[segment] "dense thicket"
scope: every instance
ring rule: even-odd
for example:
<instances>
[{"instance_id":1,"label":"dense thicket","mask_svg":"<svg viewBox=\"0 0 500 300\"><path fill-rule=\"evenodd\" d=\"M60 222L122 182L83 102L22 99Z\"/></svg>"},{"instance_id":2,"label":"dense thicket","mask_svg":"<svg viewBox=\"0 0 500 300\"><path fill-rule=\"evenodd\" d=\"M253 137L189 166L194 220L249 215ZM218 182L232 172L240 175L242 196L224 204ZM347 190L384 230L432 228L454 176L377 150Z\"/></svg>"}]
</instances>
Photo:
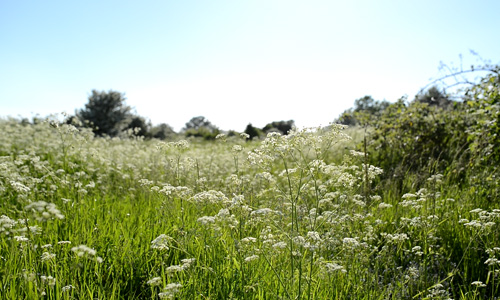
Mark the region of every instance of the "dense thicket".
<instances>
[{"instance_id":1,"label":"dense thicket","mask_svg":"<svg viewBox=\"0 0 500 300\"><path fill-rule=\"evenodd\" d=\"M338 121L359 125L365 129L366 139L358 148L368 152L368 161L372 164L382 167L385 172L384 178L393 182L399 182L400 188L407 177L412 177L412 185L419 186L431 174L441 173L450 176L456 184L477 182L479 190L483 192L484 196L493 199L499 193L495 178L499 177L500 151L500 124L499 67L493 67L491 72L475 84L466 88L464 93L450 96L434 86L418 94L411 102L404 97L393 103L375 101L369 96L356 100L354 108L343 113ZM449 100L461 96L458 101Z\"/></svg>"}]
</instances>

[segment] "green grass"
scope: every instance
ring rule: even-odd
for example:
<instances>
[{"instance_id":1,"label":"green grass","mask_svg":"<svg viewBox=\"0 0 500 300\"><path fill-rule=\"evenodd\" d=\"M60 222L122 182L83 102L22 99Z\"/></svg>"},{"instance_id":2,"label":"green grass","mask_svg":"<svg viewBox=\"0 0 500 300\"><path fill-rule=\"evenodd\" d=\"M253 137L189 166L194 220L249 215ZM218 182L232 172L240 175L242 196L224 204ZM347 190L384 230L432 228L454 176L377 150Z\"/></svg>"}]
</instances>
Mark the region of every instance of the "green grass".
<instances>
[{"instance_id":1,"label":"green grass","mask_svg":"<svg viewBox=\"0 0 500 300\"><path fill-rule=\"evenodd\" d=\"M363 138L361 130L347 129L356 140L346 142L341 129L298 131L288 136L271 135L264 141L246 142L237 136L210 142L197 141L162 143L137 139L102 139L64 124L53 128L46 123L24 126L9 120L0 122L0 256L0 294L4 299L381 299L491 299L498 296L499 212L494 203L484 201L466 186L459 187L445 177L434 177L426 183L424 189L412 189L411 175L404 179L405 196L389 182L377 180L380 169L373 167L365 170L362 156L348 152ZM60 219L54 210L39 201L54 204L64 218ZM25 208L30 204L39 202L40 211ZM77 252L80 245L86 245L89 252Z\"/></svg>"}]
</instances>

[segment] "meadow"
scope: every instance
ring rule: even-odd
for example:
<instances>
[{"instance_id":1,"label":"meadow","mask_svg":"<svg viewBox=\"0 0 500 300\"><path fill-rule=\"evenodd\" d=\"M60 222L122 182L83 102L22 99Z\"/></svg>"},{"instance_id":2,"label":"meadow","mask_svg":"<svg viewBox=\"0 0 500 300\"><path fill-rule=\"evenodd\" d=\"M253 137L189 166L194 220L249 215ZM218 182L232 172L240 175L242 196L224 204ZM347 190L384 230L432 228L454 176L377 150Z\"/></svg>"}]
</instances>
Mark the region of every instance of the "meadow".
<instances>
[{"instance_id":1,"label":"meadow","mask_svg":"<svg viewBox=\"0 0 500 300\"><path fill-rule=\"evenodd\" d=\"M36 124L25 124L13 119L0 120L0 299L373 299L498 299L500 263L500 210L495 202L485 200L472 185L454 183L447 174L430 174L419 186L412 184L412 176L403 179L403 191L380 179L385 170L367 163L367 155L357 146L364 138L363 130L333 124L324 128L295 129L287 135L271 132L265 139L248 142L244 134L232 136L219 135L214 142L195 139L169 141L147 140L132 136L116 138L95 137L90 130L76 127L50 119Z\"/></svg>"}]
</instances>

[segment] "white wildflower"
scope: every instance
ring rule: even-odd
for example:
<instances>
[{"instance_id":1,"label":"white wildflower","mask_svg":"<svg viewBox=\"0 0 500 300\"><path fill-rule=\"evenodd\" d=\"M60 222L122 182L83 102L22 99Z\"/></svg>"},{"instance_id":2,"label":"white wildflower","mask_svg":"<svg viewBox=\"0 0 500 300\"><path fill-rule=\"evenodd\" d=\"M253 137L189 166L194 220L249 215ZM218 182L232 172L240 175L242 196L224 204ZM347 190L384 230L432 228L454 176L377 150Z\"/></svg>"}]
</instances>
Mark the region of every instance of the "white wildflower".
<instances>
[{"instance_id":1,"label":"white wildflower","mask_svg":"<svg viewBox=\"0 0 500 300\"><path fill-rule=\"evenodd\" d=\"M162 292L158 294L159 298L162 299L173 299L173 298L177 292L178 293L182 285L178 283L170 283L164 288Z\"/></svg>"},{"instance_id":2,"label":"white wildflower","mask_svg":"<svg viewBox=\"0 0 500 300\"><path fill-rule=\"evenodd\" d=\"M215 217L211 216L203 216L197 219L197 221L201 223L203 225L207 225L215 223Z\"/></svg>"},{"instance_id":3,"label":"white wildflower","mask_svg":"<svg viewBox=\"0 0 500 300\"><path fill-rule=\"evenodd\" d=\"M278 242L272 245L273 248L278 249L284 249L288 246L287 245L285 242L281 241L279 242Z\"/></svg>"},{"instance_id":4,"label":"white wildflower","mask_svg":"<svg viewBox=\"0 0 500 300\"><path fill-rule=\"evenodd\" d=\"M63 293L75 288L75 287L71 285L68 285L61 288L61 289Z\"/></svg>"},{"instance_id":5,"label":"white wildflower","mask_svg":"<svg viewBox=\"0 0 500 300\"><path fill-rule=\"evenodd\" d=\"M482 281L475 281L470 284L477 287L486 287L486 283L485 285Z\"/></svg>"},{"instance_id":6,"label":"white wildflower","mask_svg":"<svg viewBox=\"0 0 500 300\"><path fill-rule=\"evenodd\" d=\"M242 239L241 242L244 243L256 243L257 241L257 239L253 237L246 237Z\"/></svg>"},{"instance_id":7,"label":"white wildflower","mask_svg":"<svg viewBox=\"0 0 500 300\"><path fill-rule=\"evenodd\" d=\"M184 270L189 268L195 261L197 259L193 258L188 258L190 259L183 259L181 260L182 266L182 267Z\"/></svg>"},{"instance_id":8,"label":"white wildflower","mask_svg":"<svg viewBox=\"0 0 500 300\"><path fill-rule=\"evenodd\" d=\"M191 201L195 203L210 204L223 204L230 203L230 201L222 192L213 190L208 190L210 191L205 191L197 194L190 198L189 201Z\"/></svg>"},{"instance_id":9,"label":"white wildflower","mask_svg":"<svg viewBox=\"0 0 500 300\"><path fill-rule=\"evenodd\" d=\"M329 263L326 263L325 265L326 271L330 274L337 272L339 272L346 273L346 269L342 266L333 262Z\"/></svg>"},{"instance_id":10,"label":"white wildflower","mask_svg":"<svg viewBox=\"0 0 500 300\"><path fill-rule=\"evenodd\" d=\"M345 245L354 247L359 246L359 242L354 238L349 238L347 237L343 239L343 244Z\"/></svg>"},{"instance_id":11,"label":"white wildflower","mask_svg":"<svg viewBox=\"0 0 500 300\"><path fill-rule=\"evenodd\" d=\"M14 239L19 242L26 242L30 240L24 236L14 236Z\"/></svg>"},{"instance_id":12,"label":"white wildflower","mask_svg":"<svg viewBox=\"0 0 500 300\"><path fill-rule=\"evenodd\" d=\"M500 261L496 258L489 258L483 263L488 265L490 266L497 265L499 265L500 263Z\"/></svg>"},{"instance_id":13,"label":"white wildflower","mask_svg":"<svg viewBox=\"0 0 500 300\"><path fill-rule=\"evenodd\" d=\"M16 192L21 193L28 193L30 190L30 188L19 182L15 181L10 181L10 184L11 186Z\"/></svg>"},{"instance_id":14,"label":"white wildflower","mask_svg":"<svg viewBox=\"0 0 500 300\"><path fill-rule=\"evenodd\" d=\"M180 272L184 270L182 266L178 265L172 265L168 267L167 267L165 271L166 271L167 274Z\"/></svg>"},{"instance_id":15,"label":"white wildflower","mask_svg":"<svg viewBox=\"0 0 500 300\"><path fill-rule=\"evenodd\" d=\"M250 262L258 259L260 257L257 255L252 255L247 257L243 260L246 262Z\"/></svg>"},{"instance_id":16,"label":"white wildflower","mask_svg":"<svg viewBox=\"0 0 500 300\"><path fill-rule=\"evenodd\" d=\"M55 258L56 256L57 255L49 252L43 252L41 256L41 260L44 261L51 260Z\"/></svg>"},{"instance_id":17,"label":"white wildflower","mask_svg":"<svg viewBox=\"0 0 500 300\"><path fill-rule=\"evenodd\" d=\"M169 242L172 238L164 234L161 234L151 242L151 248L161 250L169 250Z\"/></svg>"},{"instance_id":18,"label":"white wildflower","mask_svg":"<svg viewBox=\"0 0 500 300\"><path fill-rule=\"evenodd\" d=\"M161 285L162 282L162 278L160 277L155 277L147 281L147 284L151 286L157 286Z\"/></svg>"},{"instance_id":19,"label":"white wildflower","mask_svg":"<svg viewBox=\"0 0 500 300\"><path fill-rule=\"evenodd\" d=\"M44 201L38 201L30 204L25 207L25 210L32 212L35 218L39 221L45 221L51 219L57 218L58 219L63 219L64 217L58 209L54 203L48 203Z\"/></svg>"},{"instance_id":20,"label":"white wildflower","mask_svg":"<svg viewBox=\"0 0 500 300\"><path fill-rule=\"evenodd\" d=\"M73 247L71 250L76 253L78 257L94 257L95 261L102 264L103 260L101 257L95 255L97 254L96 250L93 249L85 245L80 245L76 247Z\"/></svg>"},{"instance_id":21,"label":"white wildflower","mask_svg":"<svg viewBox=\"0 0 500 300\"><path fill-rule=\"evenodd\" d=\"M233 145L232 149L231 150L232 152L237 153L242 151L243 149L244 148L240 145Z\"/></svg>"},{"instance_id":22,"label":"white wildflower","mask_svg":"<svg viewBox=\"0 0 500 300\"><path fill-rule=\"evenodd\" d=\"M9 235L13 230L15 226L16 226L18 222L12 219L5 215L1 215L0 218L0 233L5 233L3 234Z\"/></svg>"},{"instance_id":23,"label":"white wildflower","mask_svg":"<svg viewBox=\"0 0 500 300\"><path fill-rule=\"evenodd\" d=\"M51 276L47 276L41 275L43 276L40 276L42 282L48 284L50 286L54 286L56 283L56 278L55 278Z\"/></svg>"},{"instance_id":24,"label":"white wildflower","mask_svg":"<svg viewBox=\"0 0 500 300\"><path fill-rule=\"evenodd\" d=\"M385 203L383 202L379 204L378 207L378 208L382 209L387 208L391 208L392 206L391 204Z\"/></svg>"}]
</instances>

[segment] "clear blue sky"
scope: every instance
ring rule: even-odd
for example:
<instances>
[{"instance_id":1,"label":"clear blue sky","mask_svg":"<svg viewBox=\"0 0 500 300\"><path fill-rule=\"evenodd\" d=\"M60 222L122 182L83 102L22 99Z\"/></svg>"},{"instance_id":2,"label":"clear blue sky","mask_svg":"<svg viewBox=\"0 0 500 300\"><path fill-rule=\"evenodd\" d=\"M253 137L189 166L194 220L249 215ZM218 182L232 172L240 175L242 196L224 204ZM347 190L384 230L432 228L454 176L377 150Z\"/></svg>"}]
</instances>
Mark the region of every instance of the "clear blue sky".
<instances>
[{"instance_id":1,"label":"clear blue sky","mask_svg":"<svg viewBox=\"0 0 500 300\"><path fill-rule=\"evenodd\" d=\"M412 98L418 90L439 74L438 69L440 62L460 64L459 55L463 54L465 67L477 61L468 52L472 49L495 64L500 63L500 1L442 1L436 0L404 1L302 1L244 0L178 1L92 1L28 1L0 0L0 116L43 116L64 111L71 114L84 106L92 89L121 91L126 94L128 104L156 124L164 122L179 130L193 117L203 115L221 129L243 131L248 122L260 127L272 121L293 119L299 127L326 125L361 97L371 95L376 99L394 101L405 94Z\"/></svg>"}]
</instances>

